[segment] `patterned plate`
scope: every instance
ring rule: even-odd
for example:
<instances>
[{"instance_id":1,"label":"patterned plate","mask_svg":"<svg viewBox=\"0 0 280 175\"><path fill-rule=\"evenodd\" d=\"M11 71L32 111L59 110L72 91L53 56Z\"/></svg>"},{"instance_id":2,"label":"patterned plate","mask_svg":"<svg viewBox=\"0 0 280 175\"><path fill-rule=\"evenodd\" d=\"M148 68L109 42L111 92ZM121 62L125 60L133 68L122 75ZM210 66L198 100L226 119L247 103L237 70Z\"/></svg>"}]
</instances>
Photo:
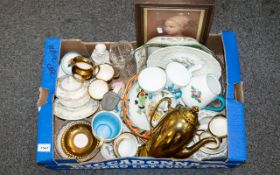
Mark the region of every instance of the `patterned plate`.
<instances>
[{"instance_id":1,"label":"patterned plate","mask_svg":"<svg viewBox=\"0 0 280 175\"><path fill-rule=\"evenodd\" d=\"M198 49L190 47L182 46L169 46L171 47L167 47L159 49L154 52L148 57L147 64L148 67L153 66L157 66L162 68L165 69L167 65L171 62L178 62L183 64L187 67L189 67L200 64L203 65L202 68L192 73L195 76L208 74L210 73L216 75L219 79L221 76L221 71L222 71L220 63L210 54Z\"/></svg>"}]
</instances>

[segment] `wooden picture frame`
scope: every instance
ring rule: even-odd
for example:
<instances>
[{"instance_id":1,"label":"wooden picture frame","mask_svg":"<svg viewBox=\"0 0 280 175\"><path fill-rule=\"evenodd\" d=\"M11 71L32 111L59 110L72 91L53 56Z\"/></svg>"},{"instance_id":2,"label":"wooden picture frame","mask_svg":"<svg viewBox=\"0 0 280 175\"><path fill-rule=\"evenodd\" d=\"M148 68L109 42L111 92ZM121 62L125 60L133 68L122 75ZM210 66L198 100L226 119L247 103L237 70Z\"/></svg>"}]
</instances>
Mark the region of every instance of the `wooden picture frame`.
<instances>
[{"instance_id":1,"label":"wooden picture frame","mask_svg":"<svg viewBox=\"0 0 280 175\"><path fill-rule=\"evenodd\" d=\"M204 44L206 41L211 28L212 21L215 2L214 0L135 0L135 12L137 47L145 43L150 39L157 36L187 36L192 37L196 39L200 42Z\"/></svg>"}]
</instances>

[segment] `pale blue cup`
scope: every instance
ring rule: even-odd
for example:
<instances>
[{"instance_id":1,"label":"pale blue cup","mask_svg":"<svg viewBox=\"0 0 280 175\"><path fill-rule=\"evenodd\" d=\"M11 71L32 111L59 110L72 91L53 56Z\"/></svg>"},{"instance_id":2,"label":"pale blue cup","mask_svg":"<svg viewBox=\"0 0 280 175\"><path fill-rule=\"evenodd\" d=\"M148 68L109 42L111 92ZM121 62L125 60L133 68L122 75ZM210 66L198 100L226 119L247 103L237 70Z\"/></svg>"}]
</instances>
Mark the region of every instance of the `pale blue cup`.
<instances>
[{"instance_id":1,"label":"pale blue cup","mask_svg":"<svg viewBox=\"0 0 280 175\"><path fill-rule=\"evenodd\" d=\"M118 114L117 114L113 112L105 111L101 111L97 113L96 113L93 118L91 123L92 125L92 130L93 134L97 139L102 140L106 142L110 142L111 141L120 135L122 130L122 122Z\"/></svg>"}]
</instances>

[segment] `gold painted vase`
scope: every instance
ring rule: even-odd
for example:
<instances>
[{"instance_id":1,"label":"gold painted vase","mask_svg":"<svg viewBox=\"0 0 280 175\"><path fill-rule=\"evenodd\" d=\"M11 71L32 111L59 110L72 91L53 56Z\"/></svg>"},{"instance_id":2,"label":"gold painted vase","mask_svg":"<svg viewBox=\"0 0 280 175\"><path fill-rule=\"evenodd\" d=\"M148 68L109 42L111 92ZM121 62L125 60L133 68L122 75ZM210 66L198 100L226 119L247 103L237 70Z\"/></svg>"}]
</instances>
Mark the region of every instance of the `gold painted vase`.
<instances>
[{"instance_id":1,"label":"gold painted vase","mask_svg":"<svg viewBox=\"0 0 280 175\"><path fill-rule=\"evenodd\" d=\"M156 125L156 127L151 129L151 135L148 141L140 148L139 153L139 157L149 157L166 158L170 157L179 158L187 158L195 152L201 147L210 142L216 142L215 137L211 137L205 138L194 144L193 146L187 147L186 146L193 138L197 128L198 124L198 118L197 114L198 110L198 107L194 107L190 109L181 105L176 106L176 108L171 108L171 99L167 97L159 101L155 108L151 111L151 115L150 124L152 128L151 122L157 109L162 102L167 101L168 103L168 111L164 118Z\"/></svg>"}]
</instances>

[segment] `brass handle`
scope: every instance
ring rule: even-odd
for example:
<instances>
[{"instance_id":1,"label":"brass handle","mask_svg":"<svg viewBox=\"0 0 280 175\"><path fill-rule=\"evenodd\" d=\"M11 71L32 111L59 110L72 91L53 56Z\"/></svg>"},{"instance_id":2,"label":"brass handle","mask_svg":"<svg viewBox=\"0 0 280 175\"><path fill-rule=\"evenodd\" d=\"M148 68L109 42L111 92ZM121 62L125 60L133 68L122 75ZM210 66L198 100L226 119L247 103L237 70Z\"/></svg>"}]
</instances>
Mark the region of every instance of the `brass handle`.
<instances>
[{"instance_id":1,"label":"brass handle","mask_svg":"<svg viewBox=\"0 0 280 175\"><path fill-rule=\"evenodd\" d=\"M173 108L171 106L172 101L171 98L167 97L162 98L156 105L155 108L153 108L150 112L150 116L151 116L150 120L150 124L151 128L154 128L152 124L153 119L158 108L161 103L167 101L168 103L168 111L173 110Z\"/></svg>"}]
</instances>

